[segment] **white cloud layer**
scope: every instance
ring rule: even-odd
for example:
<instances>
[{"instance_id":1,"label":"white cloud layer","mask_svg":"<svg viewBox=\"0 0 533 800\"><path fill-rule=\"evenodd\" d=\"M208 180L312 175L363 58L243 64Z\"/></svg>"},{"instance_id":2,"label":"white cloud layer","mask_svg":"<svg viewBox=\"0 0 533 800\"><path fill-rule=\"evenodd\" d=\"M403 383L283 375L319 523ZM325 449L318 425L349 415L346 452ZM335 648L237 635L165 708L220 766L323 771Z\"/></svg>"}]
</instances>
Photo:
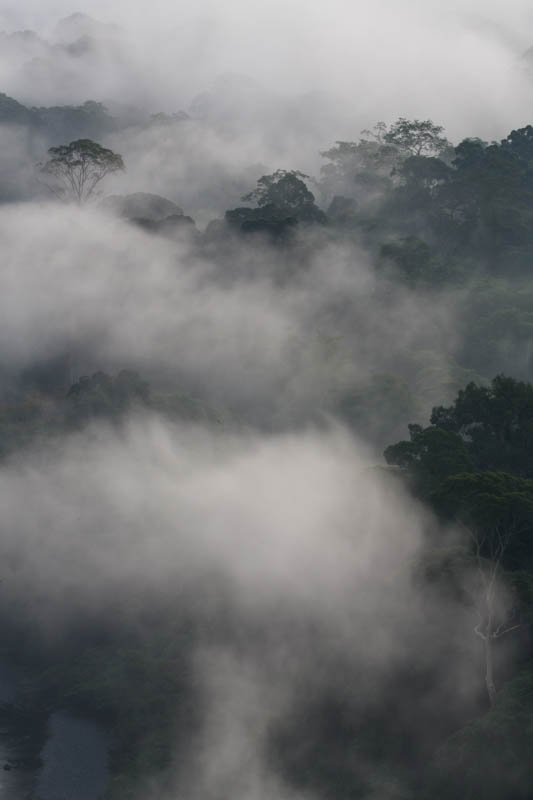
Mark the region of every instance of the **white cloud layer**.
<instances>
[{"instance_id":1,"label":"white cloud layer","mask_svg":"<svg viewBox=\"0 0 533 800\"><path fill-rule=\"evenodd\" d=\"M3 83L8 92L50 103L55 92L58 102L95 99L149 102L155 109L174 110L187 105L196 93L209 87L217 76L226 73L248 74L273 91L294 96L318 90L331 93L342 108L343 129L331 130L331 138L353 138L361 127L383 118L389 121L400 115L420 118L433 117L446 126L452 139L478 134L490 138L503 135L507 128L525 124L532 86L523 73L519 58L533 42L533 16L529 3L517 0L506 3L477 1L447 3L382 0L373 3L338 0L325 4L314 0L264 3L236 0L221 4L210 0L176 4L158 0L149 7L114 0L110 4L94 0L75 9L63 2L32 3L28 0L22 7L6 6L0 19L6 30L33 27L54 39L53 20L77 10L108 23L117 23L122 30L91 64L70 65L76 80L53 81L63 70L26 72L32 79L4 64ZM322 112L317 98L317 115Z\"/></svg>"}]
</instances>

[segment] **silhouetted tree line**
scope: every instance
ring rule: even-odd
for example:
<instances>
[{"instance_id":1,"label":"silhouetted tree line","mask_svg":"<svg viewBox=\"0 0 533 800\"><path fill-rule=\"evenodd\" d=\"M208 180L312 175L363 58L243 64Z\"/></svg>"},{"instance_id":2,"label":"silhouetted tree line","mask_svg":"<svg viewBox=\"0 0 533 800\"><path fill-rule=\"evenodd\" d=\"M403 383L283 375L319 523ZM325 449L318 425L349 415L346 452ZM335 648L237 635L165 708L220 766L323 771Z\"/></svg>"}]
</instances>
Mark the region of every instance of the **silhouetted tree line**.
<instances>
[{"instance_id":1,"label":"silhouetted tree line","mask_svg":"<svg viewBox=\"0 0 533 800\"><path fill-rule=\"evenodd\" d=\"M443 522L453 524L462 536L452 544L435 539L420 565L421 581L441 596L451 595L472 609L472 631L481 641L489 709L473 717L440 744L427 773L428 787L440 797L529 798L533 777L531 728L533 714L533 385L499 375L487 387L471 383L459 392L453 405L434 407L429 426L409 425L410 438L389 446L385 451L386 462L396 469L415 495L424 501ZM498 670L498 656L507 653Z\"/></svg>"}]
</instances>

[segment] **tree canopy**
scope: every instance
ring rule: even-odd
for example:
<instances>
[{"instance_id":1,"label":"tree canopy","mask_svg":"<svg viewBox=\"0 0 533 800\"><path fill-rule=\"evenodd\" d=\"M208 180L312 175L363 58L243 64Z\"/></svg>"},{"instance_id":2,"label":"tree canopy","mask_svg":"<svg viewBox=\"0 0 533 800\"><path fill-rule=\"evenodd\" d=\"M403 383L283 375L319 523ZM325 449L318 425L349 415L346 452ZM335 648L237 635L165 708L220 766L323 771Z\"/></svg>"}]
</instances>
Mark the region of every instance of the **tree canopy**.
<instances>
[{"instance_id":1,"label":"tree canopy","mask_svg":"<svg viewBox=\"0 0 533 800\"><path fill-rule=\"evenodd\" d=\"M109 175L125 169L122 157L118 154L89 139L80 139L71 142L67 145L62 145L49 148L48 152L50 157L48 161L40 166L40 171L48 188L58 197L62 199L73 199L80 204L86 202L95 196L97 188L103 179Z\"/></svg>"},{"instance_id":2,"label":"tree canopy","mask_svg":"<svg viewBox=\"0 0 533 800\"><path fill-rule=\"evenodd\" d=\"M277 170L270 175L265 175L258 179L256 188L242 197L243 202L258 204L256 208L241 207L227 211L225 217L230 224L244 232L262 232L270 234L278 238L299 222L310 224L324 224L327 219L325 213L321 211L315 203L315 197L307 187L304 181L308 176L298 171Z\"/></svg>"},{"instance_id":3,"label":"tree canopy","mask_svg":"<svg viewBox=\"0 0 533 800\"><path fill-rule=\"evenodd\" d=\"M442 134L445 129L429 120L411 120L401 117L388 128L385 125L382 129L382 141L396 147L403 154L418 157L442 156L451 145Z\"/></svg>"}]
</instances>

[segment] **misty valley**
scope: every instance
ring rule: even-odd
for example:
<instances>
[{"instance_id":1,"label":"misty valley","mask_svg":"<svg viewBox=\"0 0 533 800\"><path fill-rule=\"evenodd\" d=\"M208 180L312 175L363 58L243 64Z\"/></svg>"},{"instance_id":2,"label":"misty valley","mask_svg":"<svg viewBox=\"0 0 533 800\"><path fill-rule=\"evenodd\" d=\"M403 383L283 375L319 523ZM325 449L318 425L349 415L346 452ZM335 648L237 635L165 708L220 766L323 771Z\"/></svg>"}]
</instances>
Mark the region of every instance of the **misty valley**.
<instances>
[{"instance_id":1,"label":"misty valley","mask_svg":"<svg viewBox=\"0 0 533 800\"><path fill-rule=\"evenodd\" d=\"M314 2L261 9L202 0L195 10L155 0L150 19L119 1L94 0L75 13L63 0L0 10L0 560L0 800L531 800L533 796L533 118L533 17L524 2L452 3L445 13L415 0L404 21L389 0L368 9L333 0L336 21ZM375 80L346 78L353 38ZM387 68L378 68L367 31L380 31ZM445 60L419 68L430 47Z\"/></svg>"}]
</instances>

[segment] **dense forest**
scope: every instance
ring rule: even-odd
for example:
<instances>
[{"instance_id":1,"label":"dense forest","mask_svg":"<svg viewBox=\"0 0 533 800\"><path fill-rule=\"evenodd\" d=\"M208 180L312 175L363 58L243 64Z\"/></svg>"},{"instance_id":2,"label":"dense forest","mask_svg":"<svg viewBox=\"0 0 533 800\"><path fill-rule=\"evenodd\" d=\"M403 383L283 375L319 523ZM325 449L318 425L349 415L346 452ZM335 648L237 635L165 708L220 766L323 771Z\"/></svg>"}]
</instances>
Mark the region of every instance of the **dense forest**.
<instances>
[{"instance_id":1,"label":"dense forest","mask_svg":"<svg viewBox=\"0 0 533 800\"><path fill-rule=\"evenodd\" d=\"M437 120L399 116L336 142L334 133L316 154L314 174L298 160L258 161L222 157L237 136L232 105L256 90L251 83L229 78L212 93L199 94L186 112L80 99L78 104L42 105L0 94L0 240L2 244L0 331L1 660L19 674L16 700L0 704L1 733L20 727L37 757L4 763L6 772L34 770L47 715L64 711L96 723L109 740L108 800L191 797L417 800L530 800L533 782L533 121L489 142L476 134L453 143ZM24 52L27 81L110 53L120 62L116 29L77 14L62 21L62 44L52 44L30 31L0 35L13 62ZM306 126L286 113L282 124L299 134Z\"/></svg>"}]
</instances>

